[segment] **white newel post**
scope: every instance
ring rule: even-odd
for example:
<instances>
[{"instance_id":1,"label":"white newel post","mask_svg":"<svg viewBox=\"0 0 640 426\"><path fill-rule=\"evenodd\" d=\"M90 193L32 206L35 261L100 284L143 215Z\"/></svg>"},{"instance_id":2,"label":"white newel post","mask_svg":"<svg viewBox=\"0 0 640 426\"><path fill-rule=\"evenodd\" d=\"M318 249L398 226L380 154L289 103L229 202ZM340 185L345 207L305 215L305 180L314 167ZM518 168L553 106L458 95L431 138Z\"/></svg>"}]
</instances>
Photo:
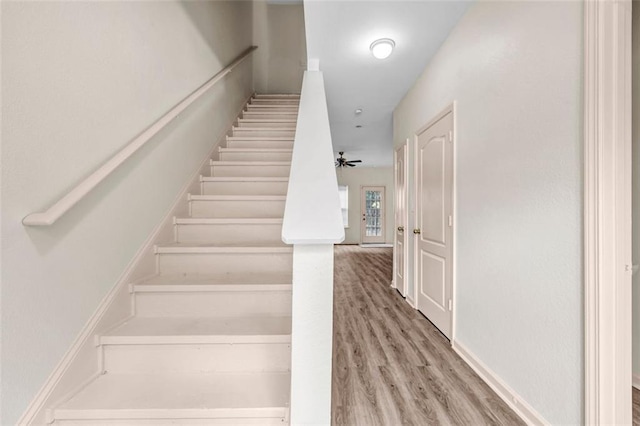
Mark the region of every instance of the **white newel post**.
<instances>
[{"instance_id":1,"label":"white newel post","mask_svg":"<svg viewBox=\"0 0 640 426\"><path fill-rule=\"evenodd\" d=\"M295 319L292 325L292 366L291 389L291 425L329 425L331 421L331 384L332 350L333 296L333 275L334 255L333 244L303 245L294 245L293 264L293 281L292 314Z\"/></svg>"}]
</instances>

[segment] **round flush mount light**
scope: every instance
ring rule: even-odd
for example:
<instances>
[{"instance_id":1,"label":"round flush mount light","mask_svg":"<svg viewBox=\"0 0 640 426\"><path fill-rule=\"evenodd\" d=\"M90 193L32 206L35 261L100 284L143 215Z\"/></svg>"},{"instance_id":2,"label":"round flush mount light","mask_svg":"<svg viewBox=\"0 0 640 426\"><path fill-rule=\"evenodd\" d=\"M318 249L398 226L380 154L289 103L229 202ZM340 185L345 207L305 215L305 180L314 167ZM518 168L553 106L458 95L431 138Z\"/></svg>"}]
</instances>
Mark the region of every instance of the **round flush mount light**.
<instances>
[{"instance_id":1,"label":"round flush mount light","mask_svg":"<svg viewBox=\"0 0 640 426\"><path fill-rule=\"evenodd\" d=\"M363 110L362 108L358 108L354 111L356 115L362 114Z\"/></svg>"},{"instance_id":2,"label":"round flush mount light","mask_svg":"<svg viewBox=\"0 0 640 426\"><path fill-rule=\"evenodd\" d=\"M375 41L370 45L370 49L374 57L378 59L385 59L390 56L395 46L395 42L391 39L387 38L382 38L384 39L379 39Z\"/></svg>"}]
</instances>

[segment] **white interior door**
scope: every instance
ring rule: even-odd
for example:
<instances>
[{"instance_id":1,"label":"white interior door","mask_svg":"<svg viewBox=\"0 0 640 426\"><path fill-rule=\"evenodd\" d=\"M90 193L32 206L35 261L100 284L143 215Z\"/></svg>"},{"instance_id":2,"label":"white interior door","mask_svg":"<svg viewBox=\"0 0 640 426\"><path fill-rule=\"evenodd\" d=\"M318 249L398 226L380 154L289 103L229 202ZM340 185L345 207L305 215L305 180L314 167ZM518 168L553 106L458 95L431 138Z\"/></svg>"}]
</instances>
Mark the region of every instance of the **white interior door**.
<instances>
[{"instance_id":1,"label":"white interior door","mask_svg":"<svg viewBox=\"0 0 640 426\"><path fill-rule=\"evenodd\" d=\"M384 210L385 202L385 188L382 186L363 186L361 189L361 212L362 216L361 227L361 235L362 243L385 243L385 231L384 226L385 214Z\"/></svg>"},{"instance_id":2,"label":"white interior door","mask_svg":"<svg viewBox=\"0 0 640 426\"><path fill-rule=\"evenodd\" d=\"M452 320L452 303L453 211L453 111L449 110L417 135L416 158L417 200L416 227L413 231L416 235L416 253L417 307L446 337L451 338Z\"/></svg>"},{"instance_id":3,"label":"white interior door","mask_svg":"<svg viewBox=\"0 0 640 426\"><path fill-rule=\"evenodd\" d=\"M394 181L395 189L394 193L395 197L394 208L395 212L394 265L394 285L404 297L407 294L406 287L407 253L406 238L407 216L407 166L407 145L406 143L394 152Z\"/></svg>"}]
</instances>

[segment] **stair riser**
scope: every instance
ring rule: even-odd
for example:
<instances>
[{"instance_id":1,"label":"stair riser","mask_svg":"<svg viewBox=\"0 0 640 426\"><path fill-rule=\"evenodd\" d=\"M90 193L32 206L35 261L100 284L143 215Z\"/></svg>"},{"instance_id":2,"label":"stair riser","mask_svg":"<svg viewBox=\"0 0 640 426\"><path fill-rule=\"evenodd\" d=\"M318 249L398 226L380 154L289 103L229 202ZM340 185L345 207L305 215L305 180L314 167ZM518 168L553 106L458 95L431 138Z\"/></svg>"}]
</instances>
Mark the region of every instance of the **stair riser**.
<instances>
[{"instance_id":1,"label":"stair riser","mask_svg":"<svg viewBox=\"0 0 640 426\"><path fill-rule=\"evenodd\" d=\"M140 317L231 317L254 316L291 316L291 291L223 291L221 292L177 292L139 293L135 294L136 315ZM244 264L245 269L251 268L251 264Z\"/></svg>"},{"instance_id":2,"label":"stair riser","mask_svg":"<svg viewBox=\"0 0 640 426\"><path fill-rule=\"evenodd\" d=\"M271 118L267 118L271 121L263 122L259 122L239 120L238 125L239 128L265 128L269 127L274 128L283 128L292 129L292 130L296 128L296 122L283 122L274 120Z\"/></svg>"},{"instance_id":3,"label":"stair riser","mask_svg":"<svg viewBox=\"0 0 640 426\"><path fill-rule=\"evenodd\" d=\"M300 93L275 93L277 94L269 93L255 93L253 97L255 99L300 99Z\"/></svg>"},{"instance_id":4,"label":"stair riser","mask_svg":"<svg viewBox=\"0 0 640 426\"><path fill-rule=\"evenodd\" d=\"M247 111L256 112L254 111L277 112L298 112L299 108L299 105L270 105L252 104L248 104L246 110Z\"/></svg>"},{"instance_id":5,"label":"stair riser","mask_svg":"<svg viewBox=\"0 0 640 426\"><path fill-rule=\"evenodd\" d=\"M245 111L242 115L242 119L256 119L265 120L274 119L278 120L283 119L287 120L288 119L292 119L297 120L298 112L275 112Z\"/></svg>"},{"instance_id":6,"label":"stair riser","mask_svg":"<svg viewBox=\"0 0 640 426\"><path fill-rule=\"evenodd\" d=\"M233 253L178 254L168 253L156 254L158 258L158 271L162 274L209 274L218 273L222 271L230 273L263 273L267 272L284 273L292 270L292 253L267 253L263 254Z\"/></svg>"},{"instance_id":7,"label":"stair riser","mask_svg":"<svg viewBox=\"0 0 640 426\"><path fill-rule=\"evenodd\" d=\"M288 177L290 173L290 165L282 166L261 166L247 165L243 166L229 165L212 165L210 168L211 172L211 176L216 177Z\"/></svg>"},{"instance_id":8,"label":"stair riser","mask_svg":"<svg viewBox=\"0 0 640 426\"><path fill-rule=\"evenodd\" d=\"M165 344L143 345L104 345L104 369L109 373L145 373L168 372L231 372L254 371L287 371L290 367L290 345L286 343L254 343L250 344Z\"/></svg>"},{"instance_id":9,"label":"stair riser","mask_svg":"<svg viewBox=\"0 0 640 426\"><path fill-rule=\"evenodd\" d=\"M276 245L282 244L281 236L282 230L282 224L202 224L196 225L192 224L177 224L176 231L177 242L184 243L201 243L222 244L242 243L240 244L261 243L272 243Z\"/></svg>"},{"instance_id":10,"label":"stair riser","mask_svg":"<svg viewBox=\"0 0 640 426\"><path fill-rule=\"evenodd\" d=\"M277 99L255 98L251 100L250 105L273 105L294 106L299 106L299 99Z\"/></svg>"},{"instance_id":11,"label":"stair riser","mask_svg":"<svg viewBox=\"0 0 640 426\"><path fill-rule=\"evenodd\" d=\"M282 218L284 215L285 201L215 201L191 200L191 216L195 218L207 217L212 218Z\"/></svg>"},{"instance_id":12,"label":"stair riser","mask_svg":"<svg viewBox=\"0 0 640 426\"><path fill-rule=\"evenodd\" d=\"M56 420L54 425L73 426L130 426L134 425L139 426L147 425L160 426L193 425L222 426L231 426L235 425L240 426L280 426L287 424L284 418L248 418L244 417L235 419L231 418L221 419L188 419L182 418L174 420L170 419L110 419L106 420L102 419L82 420Z\"/></svg>"},{"instance_id":13,"label":"stair riser","mask_svg":"<svg viewBox=\"0 0 640 426\"><path fill-rule=\"evenodd\" d=\"M292 152L220 152L220 160L223 161L291 161L292 156Z\"/></svg>"},{"instance_id":14,"label":"stair riser","mask_svg":"<svg viewBox=\"0 0 640 426\"><path fill-rule=\"evenodd\" d=\"M288 187L288 182L202 182L202 194L205 195L286 195Z\"/></svg>"},{"instance_id":15,"label":"stair riser","mask_svg":"<svg viewBox=\"0 0 640 426\"><path fill-rule=\"evenodd\" d=\"M288 130L288 129L281 130L273 129L264 129L242 128L234 127L232 131L232 135L236 137L288 137L293 138L295 135L295 129Z\"/></svg>"},{"instance_id":16,"label":"stair riser","mask_svg":"<svg viewBox=\"0 0 640 426\"><path fill-rule=\"evenodd\" d=\"M227 142L227 147L230 148L257 149L293 149L294 140L288 141L275 141L259 140L255 141L239 140L231 140Z\"/></svg>"}]
</instances>

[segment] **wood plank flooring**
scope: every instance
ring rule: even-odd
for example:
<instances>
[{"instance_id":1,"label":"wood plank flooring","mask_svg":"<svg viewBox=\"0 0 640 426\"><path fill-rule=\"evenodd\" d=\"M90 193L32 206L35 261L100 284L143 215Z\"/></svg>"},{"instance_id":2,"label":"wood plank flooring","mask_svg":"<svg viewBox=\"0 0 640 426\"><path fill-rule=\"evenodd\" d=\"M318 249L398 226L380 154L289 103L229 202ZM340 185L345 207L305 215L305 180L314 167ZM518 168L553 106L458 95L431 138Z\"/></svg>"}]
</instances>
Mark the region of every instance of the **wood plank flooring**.
<instances>
[{"instance_id":1,"label":"wood plank flooring","mask_svg":"<svg viewBox=\"0 0 640 426\"><path fill-rule=\"evenodd\" d=\"M633 388L633 425L636 426L640 426L640 390Z\"/></svg>"},{"instance_id":2,"label":"wood plank flooring","mask_svg":"<svg viewBox=\"0 0 640 426\"><path fill-rule=\"evenodd\" d=\"M398 292L389 287L392 275L392 248L363 248L356 246L335 246L334 320L332 418L334 425L364 426L387 425L523 425L522 421L467 365L451 348L447 339L427 320L405 302Z\"/></svg>"}]
</instances>

